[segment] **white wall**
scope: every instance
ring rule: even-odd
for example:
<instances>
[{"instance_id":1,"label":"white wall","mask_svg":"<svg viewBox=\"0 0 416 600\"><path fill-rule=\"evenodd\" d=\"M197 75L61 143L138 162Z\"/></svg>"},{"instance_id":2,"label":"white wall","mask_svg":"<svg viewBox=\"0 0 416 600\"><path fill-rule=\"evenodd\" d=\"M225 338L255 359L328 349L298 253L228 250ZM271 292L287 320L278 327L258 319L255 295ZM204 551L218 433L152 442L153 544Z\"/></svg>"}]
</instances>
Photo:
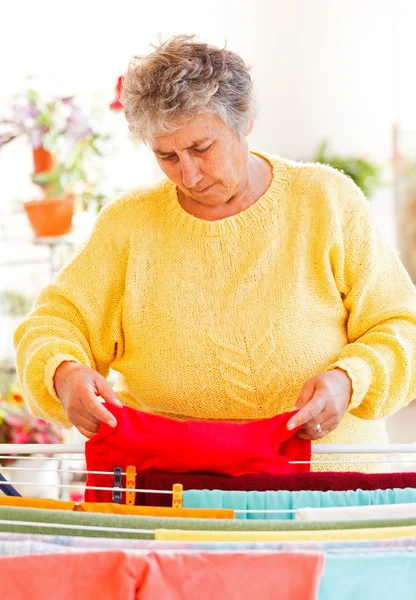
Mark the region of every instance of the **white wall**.
<instances>
[{"instance_id":1,"label":"white wall","mask_svg":"<svg viewBox=\"0 0 416 600\"><path fill-rule=\"evenodd\" d=\"M149 42L155 42L159 33L165 37L177 33L196 33L202 39L221 46L226 39L230 49L239 52L252 67L258 106L258 117L251 138L252 147L296 159L312 159L320 141L327 137L334 152L362 154L376 160L388 160L391 154L392 125L396 119L416 129L414 68L416 59L414 24L416 20L416 2L409 0L213 0L208 3L198 3L193 0L146 2L138 0L119 0L115 3L96 0L74 0L63 9L62 3L51 0L24 1L0 0L0 44L1 68L0 109L14 92L22 88L27 75L36 75L45 88L55 88L61 93L82 93L86 96L99 92L106 101L112 100L115 80L125 69L131 55L150 52ZM144 149L133 148L126 138L127 127L121 114L109 115L108 125L117 132L117 144L107 165L110 181L121 190L153 180L159 173L154 161ZM33 196L35 189L30 183L31 156L24 143L18 141L4 148L0 155L1 210L13 200L25 200ZM378 219L391 243L395 241L392 196L391 191L381 193L382 199L374 204Z\"/></svg>"},{"instance_id":2,"label":"white wall","mask_svg":"<svg viewBox=\"0 0 416 600\"><path fill-rule=\"evenodd\" d=\"M369 154L374 157L385 158L390 155L393 106L392 77L392 2L388 0L298 0L294 2L257 2L256 15L260 36L250 36L240 44L254 64L254 76L258 84L260 109L256 139L262 147L295 158L312 156L318 143L324 136L331 140L333 151ZM249 32L250 16L247 11L244 15L244 29Z\"/></svg>"},{"instance_id":3,"label":"white wall","mask_svg":"<svg viewBox=\"0 0 416 600\"><path fill-rule=\"evenodd\" d=\"M68 6L53 0L24 1L3 0L0 4L0 22L1 90L3 98L22 87L26 74L38 74L46 86L58 85L63 93L82 92L87 94L99 91L110 100L117 75L122 74L132 54L149 52L149 42L156 40L159 32L166 36L181 32L197 34L208 41L221 45L226 38L230 48L240 53L252 65L259 107L258 120L252 136L252 146L293 158L309 158L313 155L320 140L327 136L334 151L360 153L383 159L390 155L391 129L394 115L393 50L394 0L233 0L198 3L193 0L147 2L126 0L115 2L73 0ZM11 149L5 148L0 159L0 177L4 195L25 193L20 166L30 168L30 160L23 159L20 165ZM134 153L116 164L120 179L134 179L138 158ZM399 0L404 11L411 10L411 0Z\"/></svg>"}]
</instances>

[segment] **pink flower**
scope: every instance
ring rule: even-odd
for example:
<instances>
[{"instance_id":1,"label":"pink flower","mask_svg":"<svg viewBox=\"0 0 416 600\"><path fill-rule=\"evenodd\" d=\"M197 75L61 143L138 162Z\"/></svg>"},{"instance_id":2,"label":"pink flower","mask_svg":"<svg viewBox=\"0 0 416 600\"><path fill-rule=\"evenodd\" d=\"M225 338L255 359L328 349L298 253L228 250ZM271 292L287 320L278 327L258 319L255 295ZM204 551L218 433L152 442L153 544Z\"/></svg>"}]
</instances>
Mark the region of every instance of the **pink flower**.
<instances>
[{"instance_id":1,"label":"pink flower","mask_svg":"<svg viewBox=\"0 0 416 600\"><path fill-rule=\"evenodd\" d=\"M42 419L33 417L28 410L21 395L20 390L12 388L9 393L6 399L0 399L0 442L13 444L38 443L42 444L61 443L63 439L61 428Z\"/></svg>"},{"instance_id":2,"label":"pink flower","mask_svg":"<svg viewBox=\"0 0 416 600\"><path fill-rule=\"evenodd\" d=\"M9 426L18 429L23 427L24 425L24 419L20 418L13 414L8 414L5 419Z\"/></svg>"},{"instance_id":3,"label":"pink flower","mask_svg":"<svg viewBox=\"0 0 416 600\"><path fill-rule=\"evenodd\" d=\"M121 102L121 97L123 85L123 76L119 76L121 77L118 77L117 84L115 89L116 93L116 97L112 103L110 104L110 108L115 111L124 110L124 108Z\"/></svg>"},{"instance_id":4,"label":"pink flower","mask_svg":"<svg viewBox=\"0 0 416 600\"><path fill-rule=\"evenodd\" d=\"M29 443L30 441L30 436L28 432L23 429L16 429L13 433L13 438L12 443L23 444Z\"/></svg>"},{"instance_id":5,"label":"pink flower","mask_svg":"<svg viewBox=\"0 0 416 600\"><path fill-rule=\"evenodd\" d=\"M47 433L45 432L35 432L35 434L33 436L33 442L41 444L46 444L50 443L50 441Z\"/></svg>"}]
</instances>

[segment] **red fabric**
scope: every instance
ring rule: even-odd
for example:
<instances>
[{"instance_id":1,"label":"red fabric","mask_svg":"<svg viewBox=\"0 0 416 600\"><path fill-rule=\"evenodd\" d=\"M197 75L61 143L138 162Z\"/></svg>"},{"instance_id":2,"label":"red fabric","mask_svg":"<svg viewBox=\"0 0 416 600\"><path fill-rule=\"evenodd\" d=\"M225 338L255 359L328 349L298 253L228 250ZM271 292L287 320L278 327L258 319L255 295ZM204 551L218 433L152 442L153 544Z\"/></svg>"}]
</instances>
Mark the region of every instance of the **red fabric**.
<instances>
[{"instance_id":1,"label":"red fabric","mask_svg":"<svg viewBox=\"0 0 416 600\"><path fill-rule=\"evenodd\" d=\"M311 442L294 437L296 430L288 431L286 425L294 411L263 420L242 424L188 420L180 421L139 411L126 407L121 408L106 403L106 408L117 418L117 426L113 428L102 422L98 432L86 444L86 459L88 471L113 471L116 466L120 466L124 472L128 465L134 465L138 471L153 469L164 471L186 472L195 471L237 476L253 473L278 473L305 472L310 470L310 464L291 465L288 460L311 461ZM114 484L112 475L99 475L89 474L87 486L110 487ZM85 500L92 502L111 502L111 491L86 490Z\"/></svg>"},{"instance_id":2,"label":"red fabric","mask_svg":"<svg viewBox=\"0 0 416 600\"><path fill-rule=\"evenodd\" d=\"M141 600L188 599L209 600L216 598L224 600L239 600L243 598L252 598L288 600L316 600L320 578L324 568L324 553L277 552L271 553L184 553L166 554L150 553L137 556L119 551L0 557L1 598L17 600L95 600L100 599L123 600Z\"/></svg>"},{"instance_id":3,"label":"red fabric","mask_svg":"<svg viewBox=\"0 0 416 600\"><path fill-rule=\"evenodd\" d=\"M184 490L194 489L198 490L209 489L240 491L274 491L281 490L294 491L309 490L326 491L330 490L337 491L355 490L359 489L368 490L399 488L416 488L416 473L409 472L401 473L373 473L369 474L354 472L320 472L280 474L254 474L235 477L203 473L176 473L151 470L140 474L137 484L141 489L158 490L172 490L172 485L176 483L182 483ZM144 493L137 498L137 504L152 506L171 506L171 497L163 494Z\"/></svg>"}]
</instances>

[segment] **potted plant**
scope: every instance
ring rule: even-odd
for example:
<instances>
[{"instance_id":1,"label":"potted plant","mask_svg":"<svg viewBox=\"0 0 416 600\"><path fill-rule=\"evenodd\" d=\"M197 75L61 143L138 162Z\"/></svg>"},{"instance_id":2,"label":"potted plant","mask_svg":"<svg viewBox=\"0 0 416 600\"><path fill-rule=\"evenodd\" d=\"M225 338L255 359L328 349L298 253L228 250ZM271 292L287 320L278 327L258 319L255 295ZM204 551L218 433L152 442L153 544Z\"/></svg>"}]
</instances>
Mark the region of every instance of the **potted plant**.
<instances>
[{"instance_id":1,"label":"potted plant","mask_svg":"<svg viewBox=\"0 0 416 600\"><path fill-rule=\"evenodd\" d=\"M327 149L329 143L325 140L321 142L316 155L313 160L320 163L327 164L335 168L340 170L350 177L363 192L367 199L371 194L373 188L382 184L381 173L381 167L364 157L343 157L336 155L329 156Z\"/></svg>"},{"instance_id":2,"label":"potted plant","mask_svg":"<svg viewBox=\"0 0 416 600\"><path fill-rule=\"evenodd\" d=\"M41 98L38 92L30 90L24 95L16 96L7 117L0 119L0 148L19 136L26 136L32 148L34 169L32 179L42 190L42 199L24 202L24 207L36 236L64 235L71 229L75 198L80 197L84 204L94 196L97 179L97 169L94 163L94 157L102 156L103 143L110 137L99 132L93 126L94 110L88 115L73 97L53 97L47 100ZM104 200L98 197L99 204Z\"/></svg>"}]
</instances>

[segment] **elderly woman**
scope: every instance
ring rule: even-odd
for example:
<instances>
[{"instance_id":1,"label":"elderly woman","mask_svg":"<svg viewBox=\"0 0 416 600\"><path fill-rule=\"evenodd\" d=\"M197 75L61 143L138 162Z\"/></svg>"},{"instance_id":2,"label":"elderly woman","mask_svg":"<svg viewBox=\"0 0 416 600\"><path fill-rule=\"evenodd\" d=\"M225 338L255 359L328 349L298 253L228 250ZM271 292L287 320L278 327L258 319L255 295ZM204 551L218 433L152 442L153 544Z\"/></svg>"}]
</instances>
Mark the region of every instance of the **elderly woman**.
<instances>
[{"instance_id":1,"label":"elderly woman","mask_svg":"<svg viewBox=\"0 0 416 600\"><path fill-rule=\"evenodd\" d=\"M416 298L412 283L398 259L374 226L365 197L348 177L324 165L299 163L248 150L247 138L252 128L254 109L251 77L242 59L233 52L197 42L193 37L178 36L156 48L148 57L133 60L124 79L123 103L131 132L149 145L166 177L147 189L135 189L107 206L98 217L94 231L85 246L40 295L32 313L16 331L17 365L26 400L35 415L67 425L72 423L88 438L96 432L101 420L114 425L114 419L98 398L169 417L235 421L259 420L299 407L288 427L302 426L297 435L330 443L386 442L385 417L407 404L415 396ZM115 393L105 381L110 367L120 374Z\"/></svg>"}]
</instances>

